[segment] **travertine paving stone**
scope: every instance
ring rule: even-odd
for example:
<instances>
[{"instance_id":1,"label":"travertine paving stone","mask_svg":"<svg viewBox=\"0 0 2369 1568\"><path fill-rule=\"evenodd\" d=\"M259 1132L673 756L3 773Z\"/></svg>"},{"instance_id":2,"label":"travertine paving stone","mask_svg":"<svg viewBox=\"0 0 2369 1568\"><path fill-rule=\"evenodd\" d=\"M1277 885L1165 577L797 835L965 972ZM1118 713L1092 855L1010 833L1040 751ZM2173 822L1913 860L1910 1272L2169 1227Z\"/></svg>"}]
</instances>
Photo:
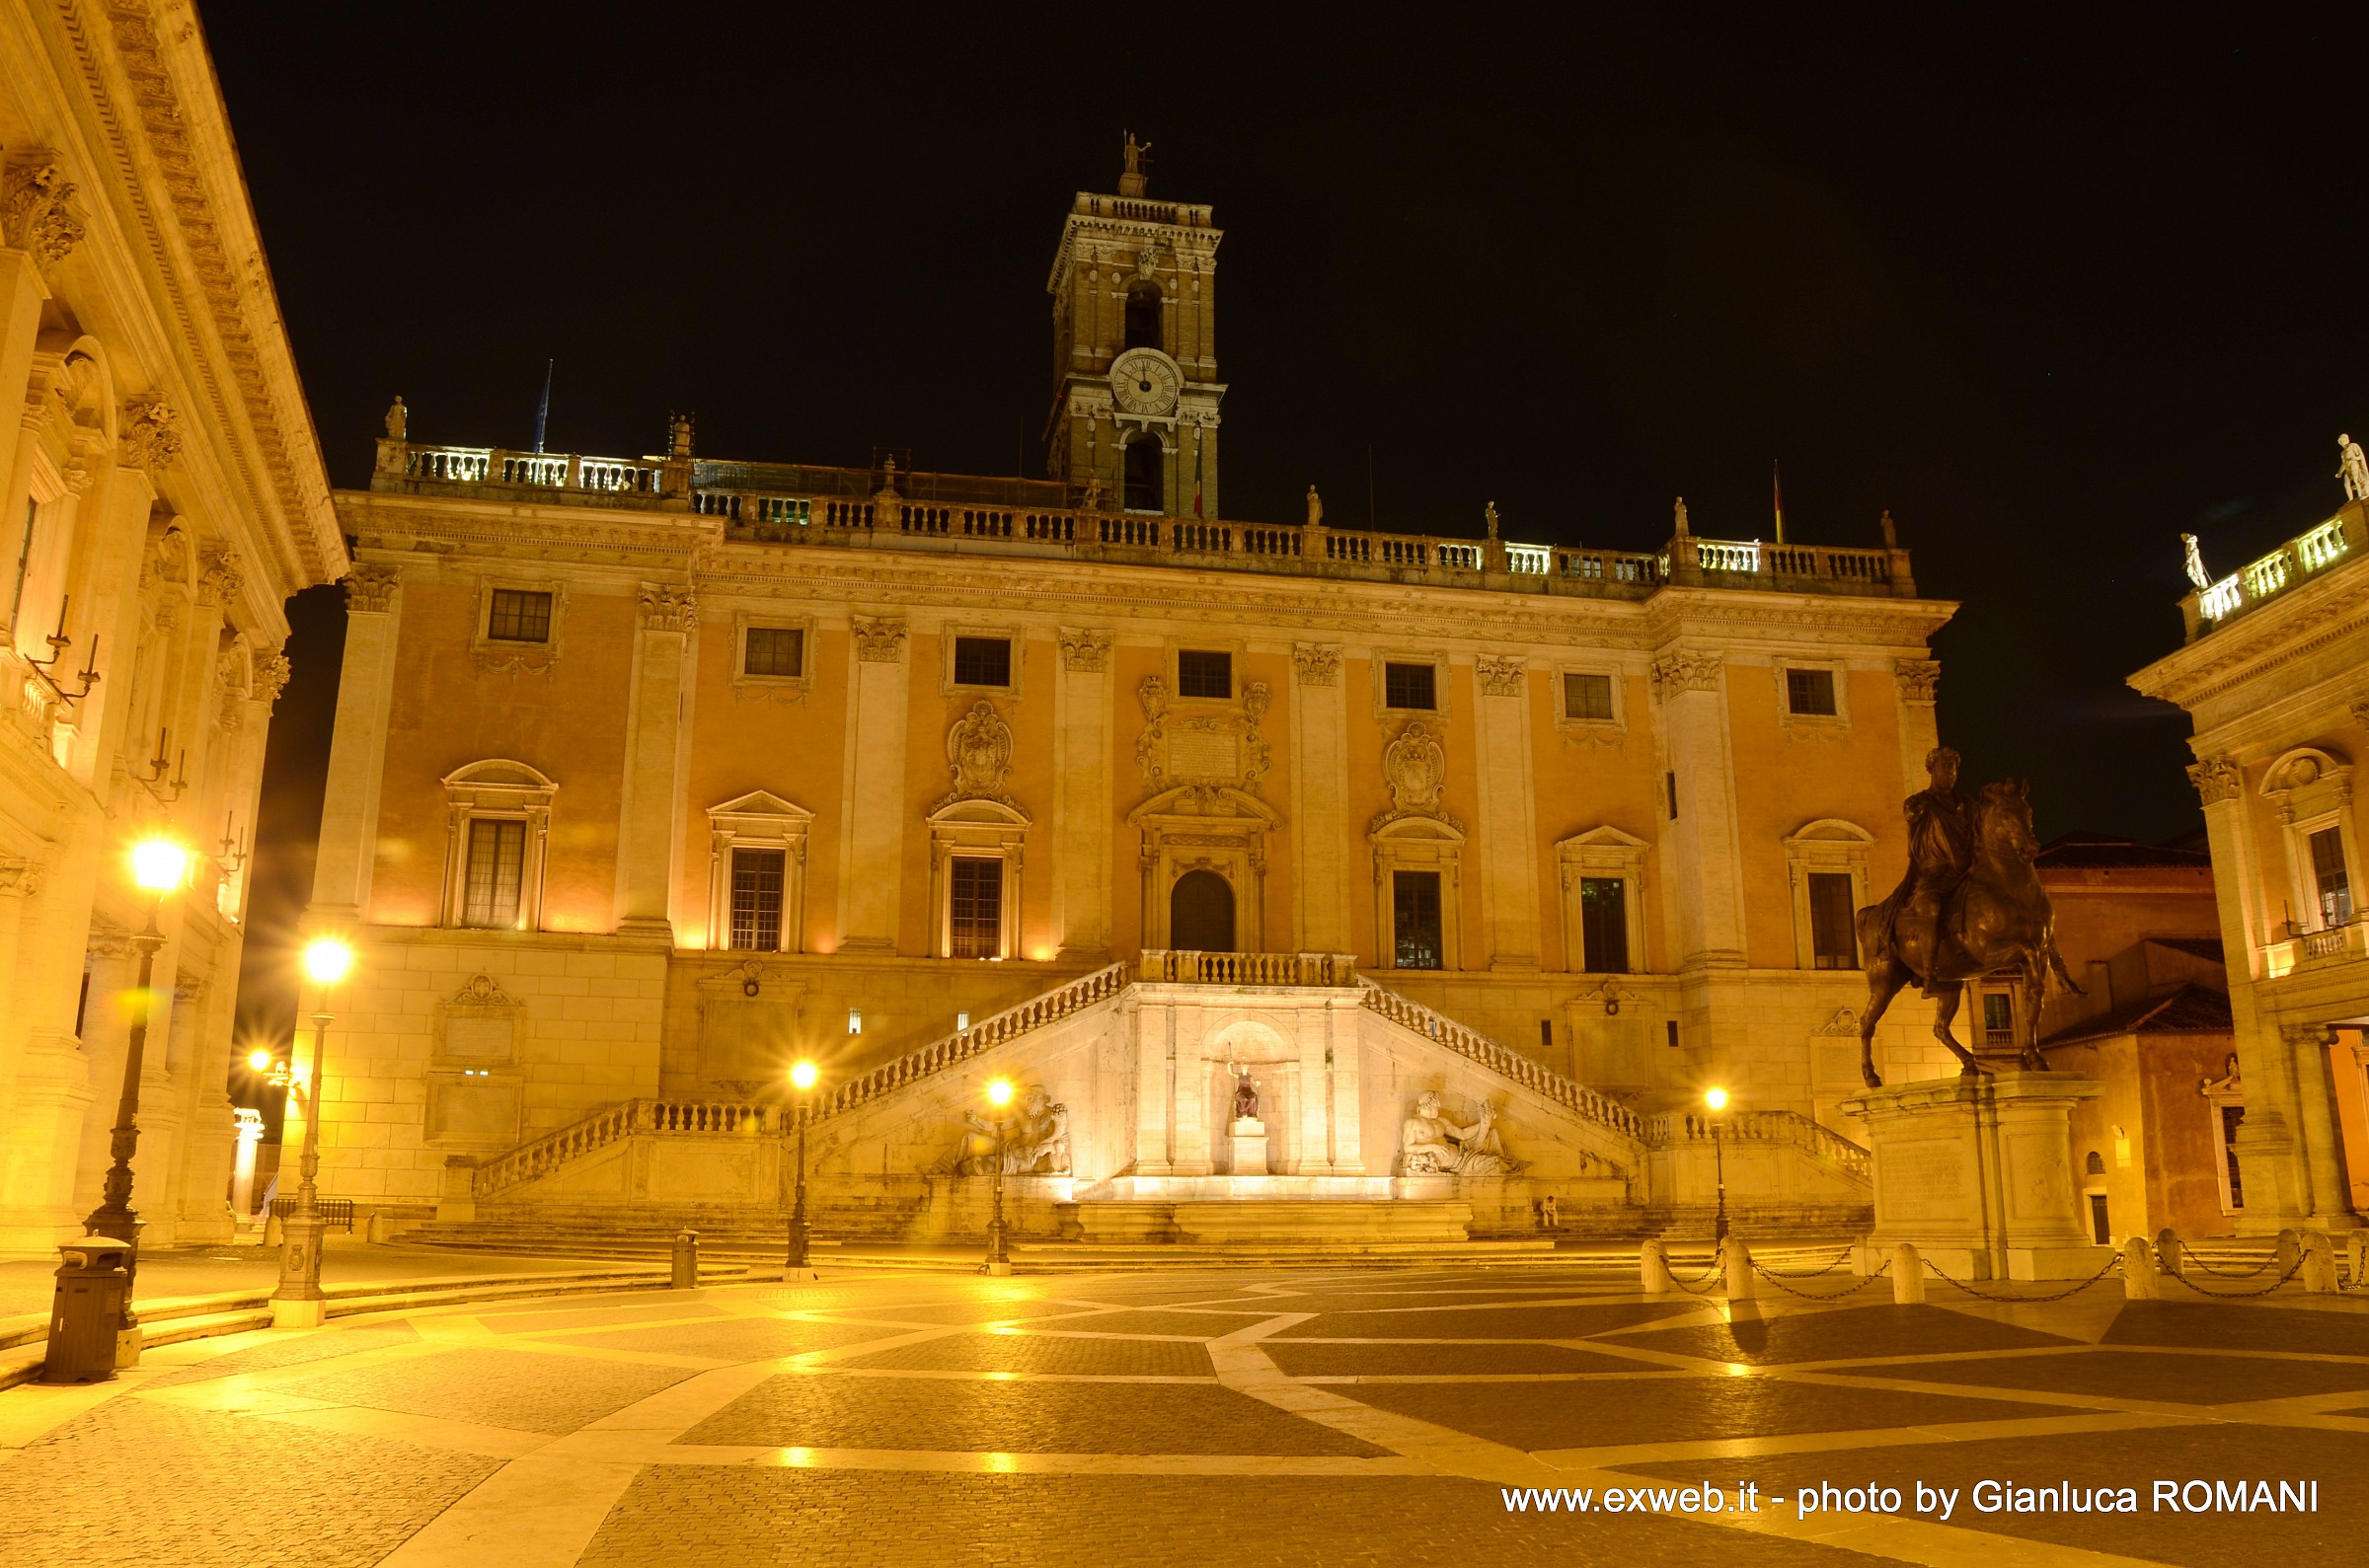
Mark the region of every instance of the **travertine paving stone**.
<instances>
[{"instance_id":1,"label":"travertine paving stone","mask_svg":"<svg viewBox=\"0 0 2369 1568\"><path fill-rule=\"evenodd\" d=\"M776 1377L677 1439L677 1445L747 1445L1017 1453L1301 1455L1379 1455L1384 1451L1218 1385L987 1381L845 1377L825 1374Z\"/></svg>"},{"instance_id":2,"label":"travertine paving stone","mask_svg":"<svg viewBox=\"0 0 2369 1568\"><path fill-rule=\"evenodd\" d=\"M1213 1377L1214 1368L1201 1344L1160 1339L1098 1339L1085 1337L1001 1333L968 1334L908 1345L834 1364L852 1370L916 1370L1150 1377Z\"/></svg>"},{"instance_id":3,"label":"travertine paving stone","mask_svg":"<svg viewBox=\"0 0 2369 1568\"><path fill-rule=\"evenodd\" d=\"M1518 1342L1495 1344L1357 1344L1267 1340L1261 1347L1280 1369L1293 1377L1426 1375L1590 1374L1654 1372L1651 1363L1549 1344Z\"/></svg>"},{"instance_id":4,"label":"travertine paving stone","mask_svg":"<svg viewBox=\"0 0 2369 1568\"><path fill-rule=\"evenodd\" d=\"M1329 1311L1282 1331L1280 1338L1450 1338L1573 1339L1682 1313L1687 1307L1630 1303L1609 1303L1600 1305L1424 1307L1418 1309Z\"/></svg>"},{"instance_id":5,"label":"travertine paving stone","mask_svg":"<svg viewBox=\"0 0 2369 1568\"><path fill-rule=\"evenodd\" d=\"M1336 1385L1334 1392L1523 1450L1581 1448L2020 1418L2064 1413L2063 1407L1781 1381L1765 1379L1705 1377L1637 1382L1366 1383Z\"/></svg>"},{"instance_id":6,"label":"travertine paving stone","mask_svg":"<svg viewBox=\"0 0 2369 1568\"><path fill-rule=\"evenodd\" d=\"M240 1350L207 1359L194 1366L162 1373L145 1381L144 1387L156 1388L340 1358L366 1351L419 1342L420 1336L408 1320L364 1327L329 1328L317 1334L271 1338Z\"/></svg>"},{"instance_id":7,"label":"travertine paving stone","mask_svg":"<svg viewBox=\"0 0 2369 1568\"><path fill-rule=\"evenodd\" d=\"M468 1348L374 1366L352 1368L280 1384L280 1392L379 1409L557 1435L569 1433L693 1375L673 1368L491 1348Z\"/></svg>"},{"instance_id":8,"label":"travertine paving stone","mask_svg":"<svg viewBox=\"0 0 2369 1568\"><path fill-rule=\"evenodd\" d=\"M0 1462L0 1559L13 1568L83 1568L101 1564L163 1568L359 1568L372 1564L499 1467L499 1460L233 1415L188 1410L132 1398L116 1398L97 1407Z\"/></svg>"},{"instance_id":9,"label":"travertine paving stone","mask_svg":"<svg viewBox=\"0 0 2369 1568\"><path fill-rule=\"evenodd\" d=\"M603 1349L709 1358L732 1362L764 1360L893 1337L902 1332L894 1326L768 1318L728 1318L708 1322L554 1336L552 1342Z\"/></svg>"},{"instance_id":10,"label":"travertine paving stone","mask_svg":"<svg viewBox=\"0 0 2369 1568\"><path fill-rule=\"evenodd\" d=\"M1209 1339L1235 1333L1277 1313L1263 1310L1242 1311L1138 1309L1030 1325L1032 1333L1092 1333L1177 1336Z\"/></svg>"},{"instance_id":11,"label":"travertine paving stone","mask_svg":"<svg viewBox=\"0 0 2369 1568\"><path fill-rule=\"evenodd\" d=\"M1019 1320L1090 1312L1094 1303L1035 1300L997 1301L945 1303L919 1306L872 1307L861 1309L862 1316L906 1322L945 1325L964 1325L1010 1319Z\"/></svg>"},{"instance_id":12,"label":"travertine paving stone","mask_svg":"<svg viewBox=\"0 0 2369 1568\"><path fill-rule=\"evenodd\" d=\"M1646 1562L1662 1568L1867 1568L1876 1559L1787 1539L1743 1542L1733 1534L1667 1520L1507 1514L1496 1486L1455 1478L1087 1476L984 1475L667 1466L644 1471L613 1510L580 1562L602 1568L803 1568L817 1562L898 1568L927 1563L937 1568L1107 1568L1115 1563L1147 1568L1307 1568L1311 1565L1487 1564L1492 1567Z\"/></svg>"},{"instance_id":13,"label":"travertine paving stone","mask_svg":"<svg viewBox=\"0 0 2369 1568\"><path fill-rule=\"evenodd\" d=\"M502 1332L539 1332L638 1322L650 1322L726 1315L719 1308L696 1301L659 1301L652 1304L646 1295L636 1305L590 1307L479 1315L487 1318L489 1326Z\"/></svg>"},{"instance_id":14,"label":"travertine paving stone","mask_svg":"<svg viewBox=\"0 0 2369 1568\"><path fill-rule=\"evenodd\" d=\"M2125 1304L2103 1336L2102 1343L2227 1349L2252 1349L2369 1357L2369 1317L2359 1313L2273 1305L2255 1307L2168 1301Z\"/></svg>"},{"instance_id":15,"label":"travertine paving stone","mask_svg":"<svg viewBox=\"0 0 2369 1568\"><path fill-rule=\"evenodd\" d=\"M1620 1343L1713 1360L1767 1365L1835 1359L1965 1353L1969 1351L2053 1346L2076 1343L2061 1336L1933 1306L1896 1305L1887 1303L1624 1334Z\"/></svg>"}]
</instances>

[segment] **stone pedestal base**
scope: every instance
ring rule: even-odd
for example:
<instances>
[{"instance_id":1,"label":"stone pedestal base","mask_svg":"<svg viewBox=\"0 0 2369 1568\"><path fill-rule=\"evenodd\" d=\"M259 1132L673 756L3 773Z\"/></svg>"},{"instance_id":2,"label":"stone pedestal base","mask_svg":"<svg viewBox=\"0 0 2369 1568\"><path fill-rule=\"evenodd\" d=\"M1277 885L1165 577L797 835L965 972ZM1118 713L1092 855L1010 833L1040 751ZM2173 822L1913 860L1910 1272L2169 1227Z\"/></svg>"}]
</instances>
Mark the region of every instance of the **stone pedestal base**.
<instances>
[{"instance_id":1,"label":"stone pedestal base","mask_svg":"<svg viewBox=\"0 0 2369 1568\"><path fill-rule=\"evenodd\" d=\"M2112 1251L2095 1244L2082 1224L2073 1172L2068 1113L2076 1101L2103 1093L2102 1083L2049 1073L2005 1072L1886 1086L1843 1101L1839 1109L1865 1119L1874 1174L1874 1229L1866 1239L1865 1266L1872 1269L1897 1243L1911 1242L1941 1273L1959 1280L2079 1278L2096 1273Z\"/></svg>"},{"instance_id":2,"label":"stone pedestal base","mask_svg":"<svg viewBox=\"0 0 2369 1568\"><path fill-rule=\"evenodd\" d=\"M1230 1173L1236 1176L1263 1176L1269 1173L1267 1133L1262 1121L1256 1118L1235 1118L1229 1125L1231 1152Z\"/></svg>"},{"instance_id":3,"label":"stone pedestal base","mask_svg":"<svg viewBox=\"0 0 2369 1568\"><path fill-rule=\"evenodd\" d=\"M294 1299L275 1297L269 1301L273 1328L318 1328L326 1319L326 1299Z\"/></svg>"}]
</instances>

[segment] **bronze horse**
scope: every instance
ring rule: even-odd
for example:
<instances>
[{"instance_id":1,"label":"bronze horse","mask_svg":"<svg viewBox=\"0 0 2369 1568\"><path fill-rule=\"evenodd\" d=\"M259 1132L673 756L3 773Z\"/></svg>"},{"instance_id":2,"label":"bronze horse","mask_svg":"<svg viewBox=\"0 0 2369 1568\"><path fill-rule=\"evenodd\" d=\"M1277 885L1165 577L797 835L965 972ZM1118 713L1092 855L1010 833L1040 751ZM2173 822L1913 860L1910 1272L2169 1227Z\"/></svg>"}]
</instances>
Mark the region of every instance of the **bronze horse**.
<instances>
[{"instance_id":1,"label":"bronze horse","mask_svg":"<svg viewBox=\"0 0 2369 1568\"><path fill-rule=\"evenodd\" d=\"M2016 975L2023 1017L2035 1024L2051 973L2079 994L2054 944L2052 906L2032 867L2039 846L2031 826L2027 783L2014 780L1983 786L1973 807L1973 854L1969 872L1949 897L1937 923L1927 930L1899 931L1885 904L1861 909L1856 926L1868 966L1869 998L1860 1021L1863 1077L1869 1088L1882 1085L1872 1060L1876 1025L1896 994L1913 981L1937 1000L1933 1034L1962 1062L1965 1076L1985 1071L1950 1032L1966 981L2009 970ZM2046 1060L2029 1040L2021 1049L2021 1063L2027 1070L2047 1071Z\"/></svg>"}]
</instances>

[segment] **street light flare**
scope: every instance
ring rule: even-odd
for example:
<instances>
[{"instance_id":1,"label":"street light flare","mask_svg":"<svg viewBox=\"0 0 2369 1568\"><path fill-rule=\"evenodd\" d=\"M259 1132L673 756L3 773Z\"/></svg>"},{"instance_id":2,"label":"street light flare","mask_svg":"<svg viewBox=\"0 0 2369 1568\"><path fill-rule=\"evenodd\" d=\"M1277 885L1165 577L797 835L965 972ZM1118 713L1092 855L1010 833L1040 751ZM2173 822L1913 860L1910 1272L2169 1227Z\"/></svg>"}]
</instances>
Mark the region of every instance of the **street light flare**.
<instances>
[{"instance_id":1,"label":"street light flare","mask_svg":"<svg viewBox=\"0 0 2369 1568\"><path fill-rule=\"evenodd\" d=\"M345 943L333 937L324 936L312 940L304 949L303 960L306 973L315 982L324 985L333 985L343 980L350 972L353 956L352 949Z\"/></svg>"},{"instance_id":2,"label":"street light flare","mask_svg":"<svg viewBox=\"0 0 2369 1568\"><path fill-rule=\"evenodd\" d=\"M160 837L144 840L134 846L130 855L133 879L142 889L159 894L168 892L181 885L187 875L190 859L188 852L172 840Z\"/></svg>"},{"instance_id":3,"label":"street light flare","mask_svg":"<svg viewBox=\"0 0 2369 1568\"><path fill-rule=\"evenodd\" d=\"M1706 1091L1705 1100L1709 1108L1715 1111L1724 1109L1728 1101L1727 1091L1722 1087L1714 1087Z\"/></svg>"},{"instance_id":4,"label":"street light flare","mask_svg":"<svg viewBox=\"0 0 2369 1568\"><path fill-rule=\"evenodd\" d=\"M999 1107L1010 1104L1013 1094L1012 1083L1005 1079L999 1078L990 1082L986 1087L986 1096L991 1103Z\"/></svg>"},{"instance_id":5,"label":"street light flare","mask_svg":"<svg viewBox=\"0 0 2369 1568\"><path fill-rule=\"evenodd\" d=\"M273 1058L268 1050L259 1048L249 1053L247 1061L251 1070L260 1073L268 1070L272 1063Z\"/></svg>"},{"instance_id":6,"label":"street light flare","mask_svg":"<svg viewBox=\"0 0 2369 1568\"><path fill-rule=\"evenodd\" d=\"M816 1083L818 1077L818 1070L812 1061L802 1060L794 1065L790 1074L791 1082L795 1087L802 1091L811 1089Z\"/></svg>"}]
</instances>

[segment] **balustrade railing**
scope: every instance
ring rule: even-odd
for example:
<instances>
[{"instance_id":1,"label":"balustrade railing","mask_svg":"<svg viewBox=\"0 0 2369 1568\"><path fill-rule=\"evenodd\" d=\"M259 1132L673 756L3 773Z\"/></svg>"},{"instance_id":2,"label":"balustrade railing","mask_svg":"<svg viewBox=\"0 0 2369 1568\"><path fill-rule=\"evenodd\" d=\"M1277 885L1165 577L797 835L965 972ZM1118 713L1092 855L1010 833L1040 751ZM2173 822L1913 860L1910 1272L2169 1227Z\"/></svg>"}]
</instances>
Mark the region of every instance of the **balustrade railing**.
<instances>
[{"instance_id":1,"label":"balustrade railing","mask_svg":"<svg viewBox=\"0 0 2369 1568\"><path fill-rule=\"evenodd\" d=\"M612 1105L479 1165L471 1175L475 1194L486 1197L550 1173L608 1145L638 1133L669 1135L761 1134L779 1130L778 1111L754 1103L653 1099L634 1099Z\"/></svg>"},{"instance_id":2,"label":"balustrade railing","mask_svg":"<svg viewBox=\"0 0 2369 1568\"><path fill-rule=\"evenodd\" d=\"M1357 984L1353 955L1322 953L1270 953L1150 949L1142 952L1139 971L1144 982L1251 986L1348 987Z\"/></svg>"},{"instance_id":3,"label":"balustrade railing","mask_svg":"<svg viewBox=\"0 0 2369 1568\"><path fill-rule=\"evenodd\" d=\"M2242 611L2284 592L2345 560L2369 545L2369 521L2357 502L2275 550L2191 594L2190 638L2195 637Z\"/></svg>"},{"instance_id":4,"label":"balustrade railing","mask_svg":"<svg viewBox=\"0 0 2369 1568\"><path fill-rule=\"evenodd\" d=\"M1409 998L1366 980L1362 981L1364 1007L1487 1068L1504 1078L1629 1139L1642 1142L1643 1124L1636 1112Z\"/></svg>"},{"instance_id":5,"label":"balustrade railing","mask_svg":"<svg viewBox=\"0 0 2369 1568\"><path fill-rule=\"evenodd\" d=\"M1644 1141L1650 1148L1668 1148L1693 1143L1781 1143L1802 1148L1829 1160L1860 1179L1872 1179L1870 1152L1806 1116L1791 1110L1745 1110L1713 1115L1701 1112L1659 1114L1645 1120Z\"/></svg>"}]
</instances>

